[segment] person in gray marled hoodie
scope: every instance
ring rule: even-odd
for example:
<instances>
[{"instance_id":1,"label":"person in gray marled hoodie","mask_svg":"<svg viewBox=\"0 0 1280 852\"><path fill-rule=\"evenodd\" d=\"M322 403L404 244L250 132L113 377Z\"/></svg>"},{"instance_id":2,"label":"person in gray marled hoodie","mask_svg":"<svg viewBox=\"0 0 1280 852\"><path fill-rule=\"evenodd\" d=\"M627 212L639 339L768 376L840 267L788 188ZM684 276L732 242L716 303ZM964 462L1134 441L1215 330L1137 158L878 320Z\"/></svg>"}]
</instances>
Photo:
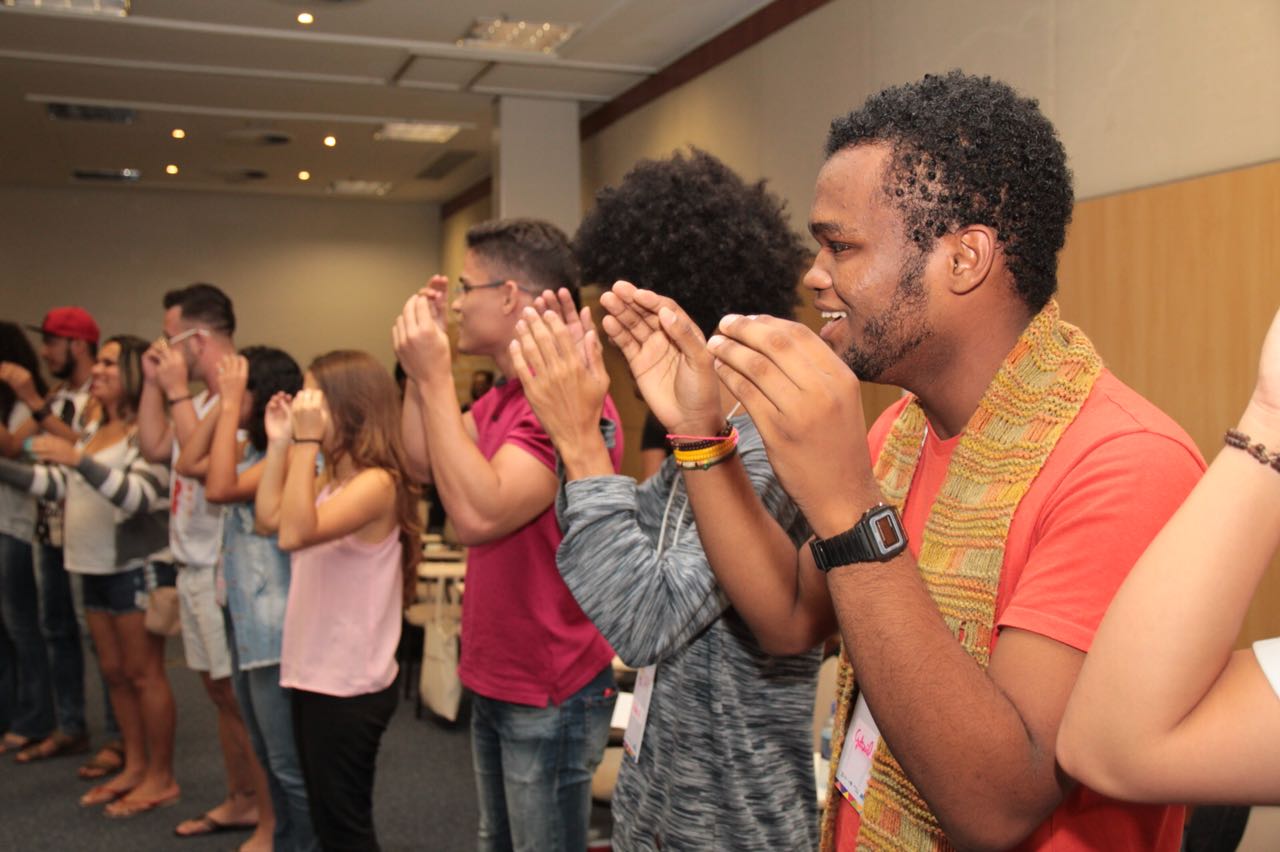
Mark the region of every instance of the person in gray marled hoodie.
<instances>
[{"instance_id":1,"label":"person in gray marled hoodie","mask_svg":"<svg viewBox=\"0 0 1280 852\"><path fill-rule=\"evenodd\" d=\"M643 668L640 680L653 683L642 735L633 724L613 797L615 850L794 850L814 848L817 832L811 720L820 652L815 648L788 657L766 654L719 586L696 522L699 501L715 497L694 481L706 470L681 470L671 457L644 485L613 473L606 450L613 433L599 428L600 402L609 383L589 313L576 314L568 295L547 293L538 311L527 310L512 351L527 396L555 444L566 478L557 498L557 514L565 534L556 561L573 596L626 663ZM621 282L603 298L606 331L619 342L655 415L674 433L696 422L725 424L725 408L713 372L680 384L680 350L659 319L661 309L699 342L694 323L711 327L726 312L790 314L804 253L785 225L781 205L759 185L748 186L718 161L696 150L691 156L641 163L617 189L603 191L578 234L577 247L589 281L624 272L690 306L691 319L671 300ZM809 536L806 524L775 478L751 419L741 416L729 420L738 432L737 454L723 464L759 497L759 522L774 525L779 546L795 548ZM614 259L638 257L649 272L619 268ZM707 550L725 554L726 530L719 530ZM719 241L704 238L708 226L720 232ZM593 250L607 245L612 258Z\"/></svg>"}]
</instances>

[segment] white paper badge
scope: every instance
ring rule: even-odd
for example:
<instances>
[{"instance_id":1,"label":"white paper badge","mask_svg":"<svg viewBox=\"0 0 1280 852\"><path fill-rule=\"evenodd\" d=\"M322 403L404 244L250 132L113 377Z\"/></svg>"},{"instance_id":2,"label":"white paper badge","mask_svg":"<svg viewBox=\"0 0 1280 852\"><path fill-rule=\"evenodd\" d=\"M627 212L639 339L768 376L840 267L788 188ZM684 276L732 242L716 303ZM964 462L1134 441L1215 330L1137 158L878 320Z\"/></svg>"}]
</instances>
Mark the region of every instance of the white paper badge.
<instances>
[{"instance_id":1,"label":"white paper badge","mask_svg":"<svg viewBox=\"0 0 1280 852\"><path fill-rule=\"evenodd\" d=\"M634 762L638 762L656 673L656 664L643 667L637 671L631 710L624 736L623 746L626 753Z\"/></svg>"},{"instance_id":2,"label":"white paper badge","mask_svg":"<svg viewBox=\"0 0 1280 852\"><path fill-rule=\"evenodd\" d=\"M849 726L846 733L836 774L837 787L858 813L861 813L871 772L874 754L880 739L880 733L863 697L859 694Z\"/></svg>"}]
</instances>

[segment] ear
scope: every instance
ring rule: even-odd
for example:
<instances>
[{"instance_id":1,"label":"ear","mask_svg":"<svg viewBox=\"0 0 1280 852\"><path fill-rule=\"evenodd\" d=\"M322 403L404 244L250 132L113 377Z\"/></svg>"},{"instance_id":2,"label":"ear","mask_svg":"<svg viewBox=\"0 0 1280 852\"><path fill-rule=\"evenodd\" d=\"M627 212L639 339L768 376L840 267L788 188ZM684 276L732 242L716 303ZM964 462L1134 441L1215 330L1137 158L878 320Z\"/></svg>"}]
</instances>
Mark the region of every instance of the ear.
<instances>
[{"instance_id":1,"label":"ear","mask_svg":"<svg viewBox=\"0 0 1280 852\"><path fill-rule=\"evenodd\" d=\"M502 307L503 313L508 315L518 313L524 308L524 302L521 298L522 291L519 285L515 280L508 279L503 282L504 284L502 291L503 295Z\"/></svg>"},{"instance_id":2,"label":"ear","mask_svg":"<svg viewBox=\"0 0 1280 852\"><path fill-rule=\"evenodd\" d=\"M945 271L950 291L956 295L965 295L977 289L986 282L991 273L999 247L996 232L990 227L983 225L970 225L943 237L948 264Z\"/></svg>"}]
</instances>

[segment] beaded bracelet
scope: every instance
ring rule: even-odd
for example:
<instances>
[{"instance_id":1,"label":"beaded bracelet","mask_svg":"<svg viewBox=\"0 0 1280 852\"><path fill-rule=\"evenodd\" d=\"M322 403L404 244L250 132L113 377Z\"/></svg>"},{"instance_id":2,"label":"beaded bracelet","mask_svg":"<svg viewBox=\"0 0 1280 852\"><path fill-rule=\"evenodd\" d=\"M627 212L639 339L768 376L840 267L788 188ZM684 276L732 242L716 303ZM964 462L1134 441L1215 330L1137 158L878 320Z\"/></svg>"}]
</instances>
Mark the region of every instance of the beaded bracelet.
<instances>
[{"instance_id":1,"label":"beaded bracelet","mask_svg":"<svg viewBox=\"0 0 1280 852\"><path fill-rule=\"evenodd\" d=\"M691 436L669 436L672 445L673 457L679 467L683 469L700 469L705 470L731 457L737 451L738 433L735 427L729 426L727 434L713 438L699 438Z\"/></svg>"},{"instance_id":2,"label":"beaded bracelet","mask_svg":"<svg viewBox=\"0 0 1280 852\"><path fill-rule=\"evenodd\" d=\"M1224 436L1224 441L1227 446L1243 450L1260 463L1269 466L1280 473L1280 452L1269 452L1263 443L1253 443L1248 435L1235 429L1229 429Z\"/></svg>"}]
</instances>

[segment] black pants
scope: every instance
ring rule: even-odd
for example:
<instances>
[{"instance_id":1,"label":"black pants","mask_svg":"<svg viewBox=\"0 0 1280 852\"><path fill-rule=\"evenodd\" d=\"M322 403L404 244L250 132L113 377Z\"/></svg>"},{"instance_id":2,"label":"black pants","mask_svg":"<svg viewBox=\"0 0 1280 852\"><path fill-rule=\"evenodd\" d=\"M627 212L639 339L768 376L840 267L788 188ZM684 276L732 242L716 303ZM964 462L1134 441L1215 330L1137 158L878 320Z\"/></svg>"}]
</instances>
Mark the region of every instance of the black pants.
<instances>
[{"instance_id":1,"label":"black pants","mask_svg":"<svg viewBox=\"0 0 1280 852\"><path fill-rule=\"evenodd\" d=\"M352 697L337 697L295 689L292 698L292 712L297 749L311 810L313 827L321 847L328 852L346 851L377 852L379 848L374 827L372 799L377 753L382 735L397 705L395 683L381 691Z\"/></svg>"}]
</instances>

